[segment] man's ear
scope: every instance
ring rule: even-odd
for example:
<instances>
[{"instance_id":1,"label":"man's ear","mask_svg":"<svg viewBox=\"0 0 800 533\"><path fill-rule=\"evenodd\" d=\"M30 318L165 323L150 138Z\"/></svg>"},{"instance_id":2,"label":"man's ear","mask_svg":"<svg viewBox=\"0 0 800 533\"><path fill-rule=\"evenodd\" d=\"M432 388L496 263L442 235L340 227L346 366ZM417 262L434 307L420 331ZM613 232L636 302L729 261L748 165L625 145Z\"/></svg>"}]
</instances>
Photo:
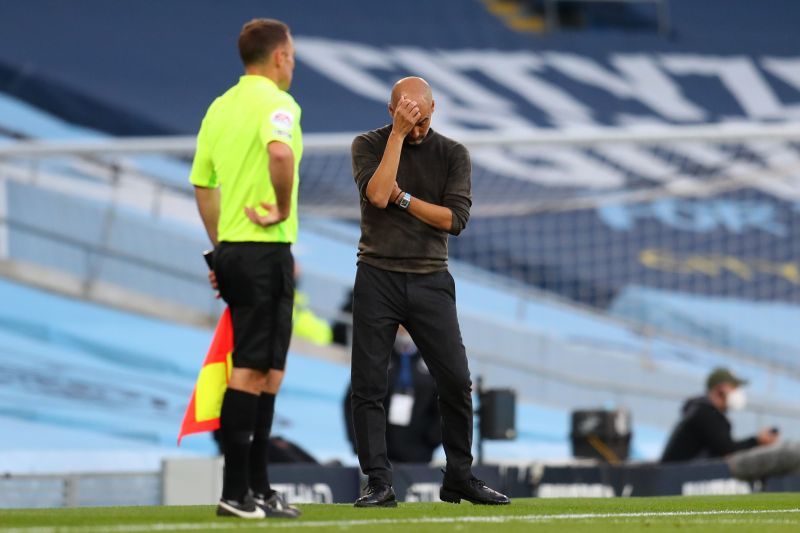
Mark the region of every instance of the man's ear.
<instances>
[{"instance_id":1,"label":"man's ear","mask_svg":"<svg viewBox=\"0 0 800 533\"><path fill-rule=\"evenodd\" d=\"M274 49L271 55L272 55L272 60L273 64L277 67L281 67L284 60L283 51L282 47L279 46Z\"/></svg>"},{"instance_id":2,"label":"man's ear","mask_svg":"<svg viewBox=\"0 0 800 533\"><path fill-rule=\"evenodd\" d=\"M435 100L432 100L431 103L431 112L432 114L435 110Z\"/></svg>"},{"instance_id":3,"label":"man's ear","mask_svg":"<svg viewBox=\"0 0 800 533\"><path fill-rule=\"evenodd\" d=\"M388 111L391 117L394 117L394 114L395 110L391 103L390 102L387 106Z\"/></svg>"}]
</instances>

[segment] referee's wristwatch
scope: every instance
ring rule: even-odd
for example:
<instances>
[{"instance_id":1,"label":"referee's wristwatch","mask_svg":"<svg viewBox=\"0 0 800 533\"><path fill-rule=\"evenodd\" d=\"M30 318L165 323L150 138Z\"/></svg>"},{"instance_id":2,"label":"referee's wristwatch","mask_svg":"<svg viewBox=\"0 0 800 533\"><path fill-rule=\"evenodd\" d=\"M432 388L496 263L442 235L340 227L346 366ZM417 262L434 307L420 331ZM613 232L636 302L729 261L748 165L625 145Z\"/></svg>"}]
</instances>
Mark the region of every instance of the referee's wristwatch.
<instances>
[{"instance_id":1,"label":"referee's wristwatch","mask_svg":"<svg viewBox=\"0 0 800 533\"><path fill-rule=\"evenodd\" d=\"M402 192L397 201L396 200L396 205L403 210L407 210L410 204L411 197L410 193Z\"/></svg>"}]
</instances>

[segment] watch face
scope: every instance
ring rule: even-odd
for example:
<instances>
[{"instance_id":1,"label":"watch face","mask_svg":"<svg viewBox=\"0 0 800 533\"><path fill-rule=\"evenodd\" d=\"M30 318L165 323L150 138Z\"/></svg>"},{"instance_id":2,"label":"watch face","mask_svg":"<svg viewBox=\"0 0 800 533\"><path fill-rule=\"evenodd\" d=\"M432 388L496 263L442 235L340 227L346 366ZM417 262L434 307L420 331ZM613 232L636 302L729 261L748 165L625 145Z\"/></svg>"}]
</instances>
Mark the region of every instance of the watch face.
<instances>
[{"instance_id":1,"label":"watch face","mask_svg":"<svg viewBox=\"0 0 800 533\"><path fill-rule=\"evenodd\" d=\"M408 208L408 207L410 203L410 196L411 195L407 194L399 201L399 206L404 209Z\"/></svg>"}]
</instances>

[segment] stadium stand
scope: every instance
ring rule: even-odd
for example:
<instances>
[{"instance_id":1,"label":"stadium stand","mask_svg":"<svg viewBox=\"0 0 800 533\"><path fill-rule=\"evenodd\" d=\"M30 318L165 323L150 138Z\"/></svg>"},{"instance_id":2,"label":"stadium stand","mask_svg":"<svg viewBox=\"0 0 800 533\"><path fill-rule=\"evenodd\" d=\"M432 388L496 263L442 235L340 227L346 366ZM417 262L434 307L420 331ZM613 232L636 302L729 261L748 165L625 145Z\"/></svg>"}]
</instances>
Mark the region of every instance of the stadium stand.
<instances>
[{"instance_id":1,"label":"stadium stand","mask_svg":"<svg viewBox=\"0 0 800 533\"><path fill-rule=\"evenodd\" d=\"M476 373L490 385L515 387L520 395L517 441L486 445L489 460L563 459L568 456L568 411L591 406L628 407L634 413L634 458L655 459L683 398L699 392L708 369L724 363L752 380L752 408L734 418L742 434L769 423L798 438L799 339L793 330L800 304L799 140L632 144L602 141L590 144L485 147L473 150L475 211L469 230L451 242L464 336ZM55 471L86 466L150 470L171 453L179 418L209 339L207 328L222 309L207 289L200 252L207 245L186 185L187 161L171 155L0 157L2 271L4 275L56 291L157 316L156 320L58 296L12 282L0 282L1 339L0 424L12 437L1 441L0 471ZM603 125L628 132L655 126L716 124L719 132L743 122L775 123L798 119L798 60L792 36L798 7L782 0L771 10L745 10L745 2L672 0L674 33L669 40L655 34L591 30L538 38L513 32L477 2L466 2L456 11L448 3L413 0L389 23L374 2L313 2L300 14L289 1L271 2L269 15L289 20L295 29L299 63L293 92L304 108L304 130L319 134L365 130L383 124L390 80L412 71L431 79L438 100L435 126L457 138L471 134L518 139L552 128L578 134ZM192 1L192 21L183 16L189 2L149 3L84 1L80 11L56 1L31 0L24 6L0 0L0 150L17 140L107 140L116 135L193 134L207 103L239 75L231 37L244 20L263 12L262 2L238 1L221 13L213 1ZM297 251L312 307L333 319L353 278L357 229L353 225L355 198L345 142L332 150L308 150L303 169L304 219ZM295 349L279 406L280 432L324 459L352 460L340 422L340 402L347 379L347 366ZM40 40L20 22L32 5L41 13L40 27L53 41ZM192 436L184 453L212 453L211 440ZM57 442L64 453L46 453L47 442ZM54 376L40 373L44 364L58 369ZM725 5L726 24L713 17ZM300 421L308 411L320 415L312 421ZM727 37L733 25L740 30L735 41Z\"/></svg>"},{"instance_id":2,"label":"stadium stand","mask_svg":"<svg viewBox=\"0 0 800 533\"><path fill-rule=\"evenodd\" d=\"M179 425L208 341L208 331L145 318L3 281L0 285L0 297L15 304L0 315L0 341L3 351L3 385L0 407L4 436L0 449L0 472L27 473L74 471L157 471L163 458L183 454L214 454L216 446L208 435L188 437L180 450L174 447ZM292 352L284 391L278 404L277 433L313 451L320 461L341 460L353 465L354 457L346 440L341 413L341 401L349 380L348 366ZM568 458L566 412L525 403L520 410L520 438L514 443L494 444L487 452L498 457L521 460L531 457ZM664 436L659 432L656 442L641 441L646 451ZM303 414L312 412L317 415L310 418Z\"/></svg>"}]
</instances>

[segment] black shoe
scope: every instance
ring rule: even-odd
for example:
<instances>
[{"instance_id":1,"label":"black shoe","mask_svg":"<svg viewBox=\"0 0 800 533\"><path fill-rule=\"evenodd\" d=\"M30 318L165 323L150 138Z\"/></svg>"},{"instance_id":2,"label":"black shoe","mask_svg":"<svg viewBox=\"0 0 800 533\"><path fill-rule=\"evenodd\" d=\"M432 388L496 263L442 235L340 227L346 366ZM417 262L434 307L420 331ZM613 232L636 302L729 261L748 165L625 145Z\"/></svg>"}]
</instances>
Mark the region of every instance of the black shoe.
<instances>
[{"instance_id":1,"label":"black shoe","mask_svg":"<svg viewBox=\"0 0 800 533\"><path fill-rule=\"evenodd\" d=\"M218 504L216 512L217 516L237 517L247 519L262 519L266 517L265 511L257 505L251 495L247 494L242 501L221 499Z\"/></svg>"},{"instance_id":2,"label":"black shoe","mask_svg":"<svg viewBox=\"0 0 800 533\"><path fill-rule=\"evenodd\" d=\"M297 508L290 505L282 495L273 490L269 496L257 493L253 495L254 500L257 506L261 508L265 513L266 517L281 518L297 518L301 515L301 511Z\"/></svg>"},{"instance_id":3,"label":"black shoe","mask_svg":"<svg viewBox=\"0 0 800 533\"><path fill-rule=\"evenodd\" d=\"M484 482L474 477L470 479L462 481L452 481L445 479L440 490L440 499L445 502L458 504L463 499L477 505L506 505L510 503L510 499L505 495L486 486Z\"/></svg>"},{"instance_id":4,"label":"black shoe","mask_svg":"<svg viewBox=\"0 0 800 533\"><path fill-rule=\"evenodd\" d=\"M383 483L370 483L366 488L362 496L357 499L354 505L356 507L397 507L396 497L393 489L390 485Z\"/></svg>"}]
</instances>

